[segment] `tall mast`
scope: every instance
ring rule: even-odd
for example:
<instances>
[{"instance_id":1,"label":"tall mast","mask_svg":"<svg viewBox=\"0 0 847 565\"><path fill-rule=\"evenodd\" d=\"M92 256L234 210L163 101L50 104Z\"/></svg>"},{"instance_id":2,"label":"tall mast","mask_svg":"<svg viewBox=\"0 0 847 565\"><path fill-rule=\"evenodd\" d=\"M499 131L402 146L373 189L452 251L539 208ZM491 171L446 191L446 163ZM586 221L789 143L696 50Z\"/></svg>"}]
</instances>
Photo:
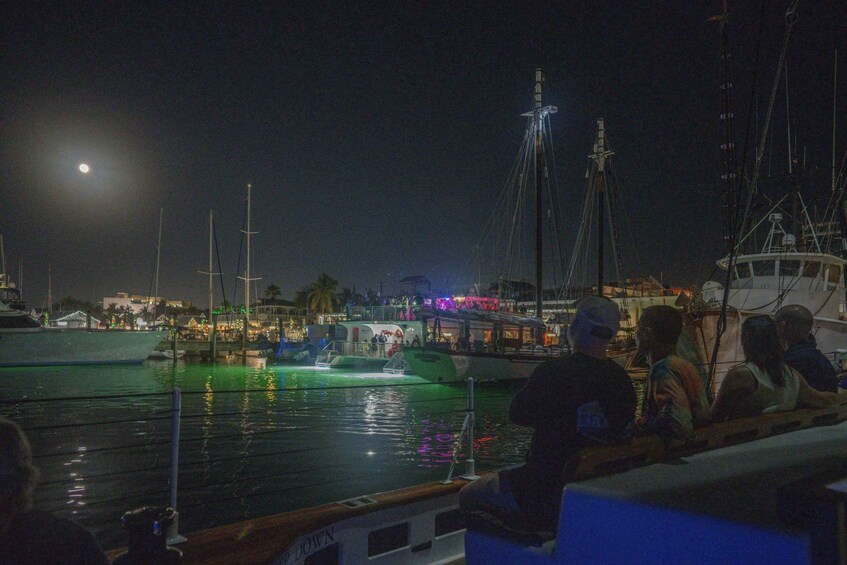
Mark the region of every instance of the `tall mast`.
<instances>
[{"instance_id":1,"label":"tall mast","mask_svg":"<svg viewBox=\"0 0 847 565\"><path fill-rule=\"evenodd\" d=\"M154 317L157 313L157 309L159 300L158 290L159 274L160 258L161 244L162 230L163 212L163 208L160 208L160 213L158 233L157 253L156 260L154 295L154 299L156 303L154 307Z\"/></svg>"},{"instance_id":2,"label":"tall mast","mask_svg":"<svg viewBox=\"0 0 847 565\"><path fill-rule=\"evenodd\" d=\"M261 280L258 278L254 279L250 277L251 247L251 236L258 232L251 232L251 192L252 186L248 182L247 187L247 211L246 230L241 230L246 236L246 249L247 253L245 277L240 277L244 281L245 287L245 306L247 318L249 321L250 309L250 283L255 280Z\"/></svg>"},{"instance_id":3,"label":"tall mast","mask_svg":"<svg viewBox=\"0 0 847 565\"><path fill-rule=\"evenodd\" d=\"M201 274L205 274L209 276L209 312L208 317L210 324L212 320L213 302L213 276L222 274L213 271L213 239L214 233L213 210L210 210L209 215L209 266L207 272L200 271ZM212 340L212 333L209 331L209 339Z\"/></svg>"},{"instance_id":4,"label":"tall mast","mask_svg":"<svg viewBox=\"0 0 847 565\"><path fill-rule=\"evenodd\" d=\"M0 258L2 258L2 272L5 276L6 275L6 271L5 254L3 242L3 237L4 236L0 235Z\"/></svg>"},{"instance_id":5,"label":"tall mast","mask_svg":"<svg viewBox=\"0 0 847 565\"><path fill-rule=\"evenodd\" d=\"M723 0L721 13L709 19L718 22L721 39L721 68L722 82L720 86L721 96L721 110L720 119L723 126L723 136L721 147L723 170L722 179L724 187L723 211L724 227L723 237L728 249L731 245L738 227L738 201L737 170L734 131L734 118L732 90L732 64L727 26L728 22L727 0Z\"/></svg>"},{"instance_id":6,"label":"tall mast","mask_svg":"<svg viewBox=\"0 0 847 565\"><path fill-rule=\"evenodd\" d=\"M535 164L536 227L535 261L536 305L535 316L540 318L542 314L543 284L542 240L543 212L543 181L546 171L544 160L543 131L544 120L550 114L558 112L556 106L549 105L542 107L542 88L544 80L543 73L540 68L536 68L535 74L534 111L522 115L532 118L532 127L535 139L535 150L534 154Z\"/></svg>"},{"instance_id":7,"label":"tall mast","mask_svg":"<svg viewBox=\"0 0 847 565\"><path fill-rule=\"evenodd\" d=\"M542 246L542 232L543 216L542 212L543 202L543 180L542 176L543 170L542 153L543 149L542 136L542 117L541 113L543 76L540 67L536 71L535 98L534 109L536 124L535 153L536 209L536 251L535 255L536 271L536 307L535 316L540 318L542 314L543 291Z\"/></svg>"},{"instance_id":8,"label":"tall mast","mask_svg":"<svg viewBox=\"0 0 847 565\"><path fill-rule=\"evenodd\" d=\"M604 274L604 254L605 210L606 205L605 198L605 166L606 158L612 156L613 152L606 149L605 140L604 118L597 118L597 131L593 154L588 157L596 161L597 167L598 213L597 236L598 240L597 287L597 292L599 296L603 296Z\"/></svg>"},{"instance_id":9,"label":"tall mast","mask_svg":"<svg viewBox=\"0 0 847 565\"><path fill-rule=\"evenodd\" d=\"M834 55L833 86L833 102L832 135L832 191L835 192L836 188L836 110L837 88L837 60L838 52L836 47Z\"/></svg>"},{"instance_id":10,"label":"tall mast","mask_svg":"<svg viewBox=\"0 0 847 565\"><path fill-rule=\"evenodd\" d=\"M209 265L208 269L209 279L209 319L211 319L213 308L213 228L213 210L210 210L209 217Z\"/></svg>"}]
</instances>

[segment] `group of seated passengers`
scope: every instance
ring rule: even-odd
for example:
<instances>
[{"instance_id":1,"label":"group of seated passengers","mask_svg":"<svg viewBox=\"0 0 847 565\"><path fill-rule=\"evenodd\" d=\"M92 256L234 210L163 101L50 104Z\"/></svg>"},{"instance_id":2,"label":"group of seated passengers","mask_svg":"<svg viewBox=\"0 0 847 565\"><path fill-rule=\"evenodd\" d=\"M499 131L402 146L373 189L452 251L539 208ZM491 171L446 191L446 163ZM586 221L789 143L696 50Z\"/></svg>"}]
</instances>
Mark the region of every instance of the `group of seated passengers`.
<instances>
[{"instance_id":1,"label":"group of seated passengers","mask_svg":"<svg viewBox=\"0 0 847 565\"><path fill-rule=\"evenodd\" d=\"M540 364L511 402L509 415L511 422L534 429L525 464L488 475L465 486L460 493L460 506L466 513L481 510L507 523L531 530L554 532L557 526L562 490L566 482L565 463L583 448L617 442L632 435L636 409L636 395L627 372L607 357L607 345L618 333L620 316L617 306L606 298L594 296L580 300L566 335L574 355ZM673 306L654 306L644 309L636 331L638 350L645 355L651 368L643 401L641 417L634 427L637 433L684 440L692 436L694 428L718 421L770 412L792 410L799 406L820 407L847 401L847 394L838 394L834 368L810 341L813 318L807 308L791 305L780 310L773 319L767 316L750 317L742 324L742 345L746 362L729 371L714 403L710 406L703 382L695 368L676 354L676 345L682 330L682 316Z\"/></svg>"}]
</instances>

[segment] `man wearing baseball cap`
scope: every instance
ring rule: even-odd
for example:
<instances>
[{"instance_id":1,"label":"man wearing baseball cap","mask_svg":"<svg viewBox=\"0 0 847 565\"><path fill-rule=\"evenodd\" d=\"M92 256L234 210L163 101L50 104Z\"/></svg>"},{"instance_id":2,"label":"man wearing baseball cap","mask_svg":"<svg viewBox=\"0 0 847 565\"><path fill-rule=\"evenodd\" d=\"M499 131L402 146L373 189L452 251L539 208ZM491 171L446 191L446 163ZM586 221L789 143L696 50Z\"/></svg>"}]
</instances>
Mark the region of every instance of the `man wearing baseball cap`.
<instances>
[{"instance_id":1,"label":"man wearing baseball cap","mask_svg":"<svg viewBox=\"0 0 847 565\"><path fill-rule=\"evenodd\" d=\"M526 384L515 396L510 405L510 419L513 423L534 429L525 465L491 474L467 485L460 491L460 506L464 512L481 510L522 529L556 532L564 482L563 471L566 461L580 450L591 446L618 441L626 436L634 419L636 398L630 378L623 368L607 358L606 349L610 340L618 333L621 312L612 301L603 297L591 296L579 301L566 335L573 351L573 355L545 362L537 367Z\"/></svg>"}]
</instances>

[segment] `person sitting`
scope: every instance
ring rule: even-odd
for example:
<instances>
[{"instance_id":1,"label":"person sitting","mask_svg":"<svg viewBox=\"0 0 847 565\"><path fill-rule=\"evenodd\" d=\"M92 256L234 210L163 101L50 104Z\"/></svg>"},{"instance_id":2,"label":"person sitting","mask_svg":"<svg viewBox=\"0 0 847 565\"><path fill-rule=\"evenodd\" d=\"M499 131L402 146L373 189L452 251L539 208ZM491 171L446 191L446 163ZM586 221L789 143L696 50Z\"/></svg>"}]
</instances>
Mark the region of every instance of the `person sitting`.
<instances>
[{"instance_id":1,"label":"person sitting","mask_svg":"<svg viewBox=\"0 0 847 565\"><path fill-rule=\"evenodd\" d=\"M525 465L490 474L463 487L459 494L459 504L463 512L483 511L504 521L534 530L551 532L556 530L565 478L563 472L566 461L580 450L589 446L619 441L625 437L634 419L636 403L634 388L626 371L607 357L606 348L619 329L620 315L618 308L612 301L602 297L592 296L580 301L567 335L574 352L571 356L544 362L535 368L527 383L512 400L508 416L513 423L534 429Z\"/></svg>"},{"instance_id":2,"label":"person sitting","mask_svg":"<svg viewBox=\"0 0 847 565\"><path fill-rule=\"evenodd\" d=\"M44 564L88 565L109 565L106 557L92 535L86 530L71 520L56 517L47 512L32 509L32 493L39 475L37 468L32 463L31 448L22 430L13 422L0 416L0 562L5 565Z\"/></svg>"},{"instance_id":3,"label":"person sitting","mask_svg":"<svg viewBox=\"0 0 847 565\"><path fill-rule=\"evenodd\" d=\"M805 307L797 304L783 306L776 312L774 317L779 334L786 349L784 356L784 362L790 367L794 368L804 377L809 385L819 391L838 392L838 381L834 366L816 346L811 332L814 324L813 314Z\"/></svg>"},{"instance_id":4,"label":"person sitting","mask_svg":"<svg viewBox=\"0 0 847 565\"><path fill-rule=\"evenodd\" d=\"M693 435L693 428L709 424L709 403L702 380L694 367L676 354L676 344L682 331L682 316L676 308L664 304L646 308L639 319L636 332L638 352L644 354L651 367L644 396L644 405L638 428L648 433L654 433L664 438L687 439Z\"/></svg>"},{"instance_id":5,"label":"person sitting","mask_svg":"<svg viewBox=\"0 0 847 565\"><path fill-rule=\"evenodd\" d=\"M847 394L841 394L819 391L809 386L804 377L783 362L783 349L780 342L775 322L769 316L752 316L742 323L741 341L746 363L731 369L725 377L709 414L714 422L775 412L794 410L797 406L808 407L823 407L847 401Z\"/></svg>"}]
</instances>

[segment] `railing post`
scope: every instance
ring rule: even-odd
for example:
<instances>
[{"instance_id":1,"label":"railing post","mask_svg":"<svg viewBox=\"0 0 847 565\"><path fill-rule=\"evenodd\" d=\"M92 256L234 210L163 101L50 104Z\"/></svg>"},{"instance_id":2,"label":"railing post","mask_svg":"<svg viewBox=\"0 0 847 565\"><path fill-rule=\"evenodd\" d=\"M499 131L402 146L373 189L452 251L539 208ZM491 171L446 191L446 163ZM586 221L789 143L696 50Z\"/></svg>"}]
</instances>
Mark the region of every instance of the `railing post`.
<instances>
[{"instance_id":1,"label":"railing post","mask_svg":"<svg viewBox=\"0 0 847 565\"><path fill-rule=\"evenodd\" d=\"M474 379L471 377L467 379L468 392L467 397L467 426L468 456L466 462L466 473L461 478L471 481L478 479L480 477L475 474L475 467L473 447L474 441Z\"/></svg>"},{"instance_id":2,"label":"railing post","mask_svg":"<svg viewBox=\"0 0 847 565\"><path fill-rule=\"evenodd\" d=\"M172 355L173 353L173 363L176 364L178 357L178 331L176 327L173 330Z\"/></svg>"},{"instance_id":3,"label":"railing post","mask_svg":"<svg viewBox=\"0 0 847 565\"><path fill-rule=\"evenodd\" d=\"M178 527L177 497L179 462L180 427L181 417L181 390L175 387L172 392L172 420L171 443L171 458L169 488L169 506L174 509L174 523L168 528L167 537L167 543L172 545L186 541L185 537L179 534Z\"/></svg>"}]
</instances>

